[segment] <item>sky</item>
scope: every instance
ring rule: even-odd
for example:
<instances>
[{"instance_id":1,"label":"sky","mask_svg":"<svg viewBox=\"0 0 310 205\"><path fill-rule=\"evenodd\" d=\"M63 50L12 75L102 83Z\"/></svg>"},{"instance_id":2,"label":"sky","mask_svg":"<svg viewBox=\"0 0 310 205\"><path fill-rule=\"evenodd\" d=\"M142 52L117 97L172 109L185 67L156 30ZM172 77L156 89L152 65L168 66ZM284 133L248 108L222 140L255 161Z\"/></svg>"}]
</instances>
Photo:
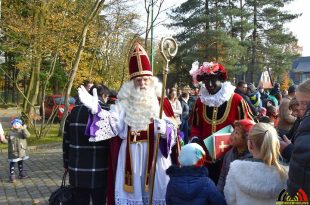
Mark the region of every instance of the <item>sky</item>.
<instances>
[{"instance_id":1,"label":"sky","mask_svg":"<svg viewBox=\"0 0 310 205\"><path fill-rule=\"evenodd\" d=\"M310 56L310 21L310 10L309 12L310 4L310 0L295 0L289 4L285 6L284 10L290 11L290 13L302 14L301 16L291 22L286 24L285 27L286 27L291 31L292 31L298 40L298 45L302 47L303 49L302 56ZM181 3L185 1L186 0L165 0L164 5L163 3L163 8L166 9L180 5ZM155 28L155 32L154 30L155 35L158 39L162 37L163 30L168 30L164 33L172 35L173 33L174 32L162 26ZM162 19L166 19L167 18L163 12L161 15L160 13Z\"/></svg>"}]
</instances>

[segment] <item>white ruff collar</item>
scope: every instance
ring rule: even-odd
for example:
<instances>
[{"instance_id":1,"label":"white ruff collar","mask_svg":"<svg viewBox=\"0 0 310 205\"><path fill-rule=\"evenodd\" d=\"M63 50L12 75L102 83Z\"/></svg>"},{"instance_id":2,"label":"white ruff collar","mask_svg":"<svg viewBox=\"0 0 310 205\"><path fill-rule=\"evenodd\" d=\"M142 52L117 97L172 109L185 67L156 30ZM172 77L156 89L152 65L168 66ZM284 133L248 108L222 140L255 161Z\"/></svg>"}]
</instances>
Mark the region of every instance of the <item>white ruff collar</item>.
<instances>
[{"instance_id":1,"label":"white ruff collar","mask_svg":"<svg viewBox=\"0 0 310 205\"><path fill-rule=\"evenodd\" d=\"M209 94L207 90L204 85L201 88L199 92L199 96L202 103L210 107L219 107L225 102L229 100L234 93L235 87L229 82L224 82L222 85L221 89L215 94L213 95Z\"/></svg>"}]
</instances>

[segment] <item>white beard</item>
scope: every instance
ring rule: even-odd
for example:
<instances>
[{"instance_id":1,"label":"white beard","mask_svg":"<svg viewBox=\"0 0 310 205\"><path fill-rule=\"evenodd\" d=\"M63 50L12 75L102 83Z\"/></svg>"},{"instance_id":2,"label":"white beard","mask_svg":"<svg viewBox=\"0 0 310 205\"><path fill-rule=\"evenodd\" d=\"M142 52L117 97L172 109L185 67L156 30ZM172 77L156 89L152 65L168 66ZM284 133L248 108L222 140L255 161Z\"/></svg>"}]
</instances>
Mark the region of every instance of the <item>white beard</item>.
<instances>
[{"instance_id":1,"label":"white beard","mask_svg":"<svg viewBox=\"0 0 310 205\"><path fill-rule=\"evenodd\" d=\"M120 90L118 94L118 100L124 105L125 113L125 117L124 122L130 126L132 131L146 130L148 126L151 122L153 118L158 118L160 109L159 104L157 97L158 90L161 86L161 83L158 82L157 78L151 77L151 83L147 88L142 90L135 88L134 84L132 80L125 83Z\"/></svg>"}]
</instances>

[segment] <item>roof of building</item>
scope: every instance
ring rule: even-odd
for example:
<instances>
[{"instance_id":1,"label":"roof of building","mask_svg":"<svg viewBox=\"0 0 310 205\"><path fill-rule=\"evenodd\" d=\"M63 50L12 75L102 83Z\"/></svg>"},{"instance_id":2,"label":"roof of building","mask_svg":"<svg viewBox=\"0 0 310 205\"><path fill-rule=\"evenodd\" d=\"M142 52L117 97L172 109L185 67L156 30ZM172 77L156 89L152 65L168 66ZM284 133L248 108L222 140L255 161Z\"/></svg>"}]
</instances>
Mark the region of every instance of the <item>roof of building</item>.
<instances>
[{"instance_id":1,"label":"roof of building","mask_svg":"<svg viewBox=\"0 0 310 205\"><path fill-rule=\"evenodd\" d=\"M294 72L310 72L310 56L306 56L308 57L300 57L294 60L292 66Z\"/></svg>"}]
</instances>

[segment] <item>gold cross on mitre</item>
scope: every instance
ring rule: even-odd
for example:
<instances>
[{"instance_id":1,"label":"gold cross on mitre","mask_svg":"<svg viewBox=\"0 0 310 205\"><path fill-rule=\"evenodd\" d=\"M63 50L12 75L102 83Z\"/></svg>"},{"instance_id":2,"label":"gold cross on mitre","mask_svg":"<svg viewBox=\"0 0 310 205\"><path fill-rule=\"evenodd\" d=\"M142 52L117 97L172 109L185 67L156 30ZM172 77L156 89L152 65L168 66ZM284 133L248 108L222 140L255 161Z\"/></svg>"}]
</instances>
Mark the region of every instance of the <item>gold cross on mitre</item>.
<instances>
[{"instance_id":1,"label":"gold cross on mitre","mask_svg":"<svg viewBox=\"0 0 310 205\"><path fill-rule=\"evenodd\" d=\"M221 150L221 152L224 152L224 149L230 146L224 143L226 142L222 141L221 140L221 145L220 143L219 147Z\"/></svg>"},{"instance_id":2,"label":"gold cross on mitre","mask_svg":"<svg viewBox=\"0 0 310 205\"><path fill-rule=\"evenodd\" d=\"M139 136L140 136L140 135L139 131L131 131L131 135L135 136L134 137L133 142L136 142L136 137Z\"/></svg>"},{"instance_id":3,"label":"gold cross on mitre","mask_svg":"<svg viewBox=\"0 0 310 205\"><path fill-rule=\"evenodd\" d=\"M142 67L141 59L141 55L143 55L147 57L148 59L148 56L146 52L143 48L139 43L136 43L132 52L132 56L136 56L139 70L143 70Z\"/></svg>"}]
</instances>

